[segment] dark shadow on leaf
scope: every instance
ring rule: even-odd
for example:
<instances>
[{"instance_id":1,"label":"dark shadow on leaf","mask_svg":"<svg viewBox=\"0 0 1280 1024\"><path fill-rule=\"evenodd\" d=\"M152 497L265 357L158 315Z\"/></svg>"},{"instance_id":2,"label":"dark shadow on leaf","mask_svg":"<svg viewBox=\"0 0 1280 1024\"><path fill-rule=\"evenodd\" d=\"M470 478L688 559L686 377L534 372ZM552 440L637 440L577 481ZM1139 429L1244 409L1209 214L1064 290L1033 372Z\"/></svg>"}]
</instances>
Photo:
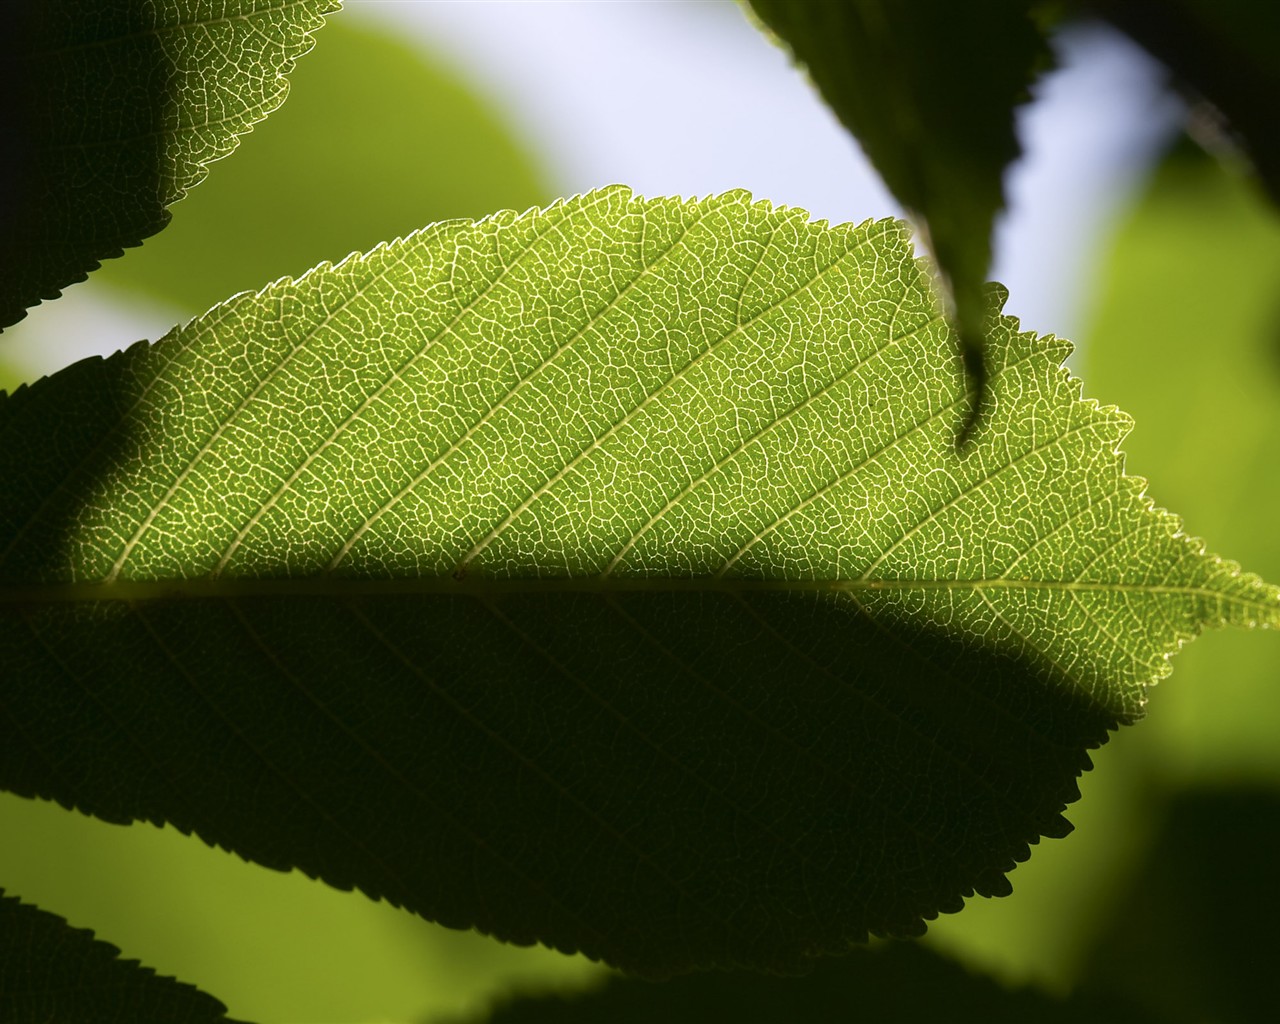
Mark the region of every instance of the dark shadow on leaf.
<instances>
[{"instance_id":1,"label":"dark shadow on leaf","mask_svg":"<svg viewBox=\"0 0 1280 1024\"><path fill-rule=\"evenodd\" d=\"M842 591L778 591L727 581L708 588L566 589L528 580L524 590L489 586L482 575L394 581L327 577L288 581L289 594L241 577L220 596L61 601L56 584L77 572L102 580L122 540L110 514L88 529L80 513L164 501L164 484L145 484L132 462L164 417L147 385L181 339L91 361L0 400L0 544L0 661L7 677L0 693L0 786L116 821L166 821L274 869L300 868L341 888L356 887L454 927L476 927L517 943L543 942L657 977L715 966L793 969L817 953L843 953L870 933L913 937L939 912L960 910L966 896L1007 894L1007 874L1041 836L1065 836L1064 806L1079 795L1075 780L1120 714L1040 657L923 621L906 601L881 600L875 619ZM313 542L305 530L270 538L273 550ZM174 400L188 411L205 396L195 388Z\"/></svg>"},{"instance_id":2,"label":"dark shadow on leaf","mask_svg":"<svg viewBox=\"0 0 1280 1024\"><path fill-rule=\"evenodd\" d=\"M11 87L0 94L0 151L4 151L4 202L8 212L0 239L0 328L23 318L26 307L57 296L65 286L84 279L99 263L160 230L169 219L165 207L169 187L164 151L175 78L147 6L130 0L95 3L49 0L38 4L7 4L3 17L5 77Z\"/></svg>"},{"instance_id":3,"label":"dark shadow on leaf","mask_svg":"<svg viewBox=\"0 0 1280 1024\"><path fill-rule=\"evenodd\" d=\"M908 937L971 894L1007 894L1006 872L1029 854L1028 844L1070 830L1059 811L1079 794L1074 781L1114 720L1042 666L918 625L872 623L838 600L781 595L658 594L552 596L238 599L42 607L4 615L3 657L12 677L0 705L8 738L0 757L0 784L23 795L49 797L112 821L167 821L276 869L299 867L342 888L356 887L455 927L475 926L517 943L542 941L656 976L718 965L793 969L807 954L840 952L873 933Z\"/></svg>"}]
</instances>

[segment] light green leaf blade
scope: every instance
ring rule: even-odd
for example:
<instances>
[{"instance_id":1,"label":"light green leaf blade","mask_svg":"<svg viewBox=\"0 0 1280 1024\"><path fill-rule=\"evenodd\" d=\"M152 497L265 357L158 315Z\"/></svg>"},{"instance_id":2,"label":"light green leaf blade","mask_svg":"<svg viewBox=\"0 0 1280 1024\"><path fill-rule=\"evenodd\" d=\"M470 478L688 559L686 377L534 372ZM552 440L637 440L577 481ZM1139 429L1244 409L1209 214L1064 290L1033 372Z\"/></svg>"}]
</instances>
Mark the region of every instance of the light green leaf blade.
<instances>
[{"instance_id":1,"label":"light green leaf blade","mask_svg":"<svg viewBox=\"0 0 1280 1024\"><path fill-rule=\"evenodd\" d=\"M954 303L954 315L967 364L982 399L984 286L990 263L992 225L1003 204L1002 174L1020 152L1014 124L1014 108L1026 99L1032 79L1050 63L1049 50L1027 0L986 0L980 3L945 5L908 0L826 0L817 4L795 0L750 0L750 8L804 67L829 106L858 140L896 198L919 218Z\"/></svg>"},{"instance_id":2,"label":"light green leaf blade","mask_svg":"<svg viewBox=\"0 0 1280 1024\"><path fill-rule=\"evenodd\" d=\"M160 975L134 961L119 960L119 949L94 938L92 932L71 927L61 918L7 895L0 888L0 1018L10 1024L43 1024L50 1021L168 1021L174 1024L213 1024L228 1021L225 1006L192 986Z\"/></svg>"},{"instance_id":3,"label":"light green leaf blade","mask_svg":"<svg viewBox=\"0 0 1280 1024\"><path fill-rule=\"evenodd\" d=\"M1068 346L1019 333L1008 317L989 320L993 406L968 453L956 454L950 417L966 398L950 335L902 228L891 222L832 228L735 193L702 201L640 200L618 186L532 213L441 224L355 259L233 299L154 346L79 364L0 403L0 446L11 487L0 504L0 658L16 669L4 688L0 783L108 818L167 820L273 867L295 866L453 924L582 951L652 975L712 966L784 966L875 933L910 934L969 894L1008 892L1004 874L1042 834L1063 835L1062 809L1109 726L1135 718L1170 652L1205 625L1280 621L1280 594L1178 534L1173 517L1152 510L1115 451L1128 419L1085 401L1059 364Z\"/></svg>"},{"instance_id":4,"label":"light green leaf blade","mask_svg":"<svg viewBox=\"0 0 1280 1024\"><path fill-rule=\"evenodd\" d=\"M21 320L27 307L57 296L64 287L163 228L169 218L168 207L204 178L210 163L233 152L241 135L283 103L288 88L284 77L313 44L312 35L339 0L47 0L15 6L7 14L0 54L14 71L11 87L0 96L0 128L7 153L0 174L10 208L0 246L0 328Z\"/></svg>"}]
</instances>

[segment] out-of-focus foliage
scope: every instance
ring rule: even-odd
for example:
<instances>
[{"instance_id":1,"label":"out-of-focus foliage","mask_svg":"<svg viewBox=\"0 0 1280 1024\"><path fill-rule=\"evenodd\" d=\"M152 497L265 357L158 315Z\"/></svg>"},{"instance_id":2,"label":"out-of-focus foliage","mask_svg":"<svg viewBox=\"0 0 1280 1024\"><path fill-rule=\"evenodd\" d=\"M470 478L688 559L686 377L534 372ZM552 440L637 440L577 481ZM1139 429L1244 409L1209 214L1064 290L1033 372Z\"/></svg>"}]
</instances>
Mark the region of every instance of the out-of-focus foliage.
<instances>
[{"instance_id":1,"label":"out-of-focus foliage","mask_svg":"<svg viewBox=\"0 0 1280 1024\"><path fill-rule=\"evenodd\" d=\"M1252 785L1229 788L1215 786L1178 792L1168 803L1160 829L1152 835L1145 855L1129 873L1100 935L1091 945L1086 962L1086 986L1097 991L1118 992L1164 1020L1178 1024L1218 1021L1224 1024L1252 1024L1272 1018L1275 1011L1275 965L1280 955L1280 937L1274 924L1280 915L1280 876L1275 869L1280 843L1280 790Z\"/></svg>"},{"instance_id":2,"label":"out-of-focus foliage","mask_svg":"<svg viewBox=\"0 0 1280 1024\"><path fill-rule=\"evenodd\" d=\"M953 1024L1076 1024L1086 1021L1123 1020L1128 1024L1145 1024L1156 1020L1124 1000L1098 994L1056 998L1034 989L1008 989L918 945L894 943L855 952L843 958L818 960L804 976L787 976L714 972L679 978L660 985L617 976L591 991L576 995L550 994L503 999L484 1020L491 1024L695 1024L725 1020L755 1024L848 1024L862 1020L879 1024L918 1024L923 1021L943 1021Z\"/></svg>"},{"instance_id":3,"label":"out-of-focus foliage","mask_svg":"<svg viewBox=\"0 0 1280 1024\"><path fill-rule=\"evenodd\" d=\"M1273 202L1280 204L1280 119L1276 116L1280 97L1280 5L1272 0L1078 0L1081 10L1101 15L1122 29L1169 67L1175 83L1194 97L1201 96L1214 106L1224 122L1221 127L1234 137L1248 155Z\"/></svg>"},{"instance_id":4,"label":"out-of-focus foliage","mask_svg":"<svg viewBox=\"0 0 1280 1024\"><path fill-rule=\"evenodd\" d=\"M290 101L243 140L234 158L218 165L216 177L175 206L169 227L124 259L108 262L95 277L114 286L142 291L194 315L240 290L255 290L280 277L299 274L323 260L334 261L441 220L482 217L498 209L523 210L553 198L538 163L509 123L446 64L429 60L417 49L341 16L329 20L316 47L291 75Z\"/></svg>"},{"instance_id":5,"label":"out-of-focus foliage","mask_svg":"<svg viewBox=\"0 0 1280 1024\"><path fill-rule=\"evenodd\" d=\"M43 0L39 3L7 3L0 14L0 65L0 183L5 195L3 231L0 235L0 328L18 321L27 307L60 294L60 290L166 225L169 207L206 176L208 164L234 151L241 135L277 107L287 95L286 76L313 44L312 35L338 6L337 0L150 0Z\"/></svg>"}]
</instances>

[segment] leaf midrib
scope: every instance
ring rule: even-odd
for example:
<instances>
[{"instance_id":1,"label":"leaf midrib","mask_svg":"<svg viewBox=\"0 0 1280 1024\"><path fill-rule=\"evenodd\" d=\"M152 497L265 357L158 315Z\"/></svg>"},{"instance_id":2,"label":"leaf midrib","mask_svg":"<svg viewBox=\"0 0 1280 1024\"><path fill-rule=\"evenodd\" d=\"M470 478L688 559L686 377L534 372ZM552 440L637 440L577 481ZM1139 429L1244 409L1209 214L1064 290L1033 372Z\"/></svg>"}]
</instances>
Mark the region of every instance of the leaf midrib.
<instances>
[{"instance_id":1,"label":"leaf midrib","mask_svg":"<svg viewBox=\"0 0 1280 1024\"><path fill-rule=\"evenodd\" d=\"M1204 598L1261 612L1264 622L1280 628L1280 588L1256 582L1258 597L1223 593L1207 585L1176 585L1099 581L998 578L956 579L769 579L704 576L675 578L667 577L568 576L494 578L471 574L460 579L451 575L434 575L369 578L324 574L288 578L204 577L182 579L91 581L0 585L0 606L109 601L133 602L248 598L422 596L468 596L480 599L529 594L594 594L604 596L632 593L834 593L862 593L896 591L968 591L1009 590L1131 594Z\"/></svg>"}]
</instances>

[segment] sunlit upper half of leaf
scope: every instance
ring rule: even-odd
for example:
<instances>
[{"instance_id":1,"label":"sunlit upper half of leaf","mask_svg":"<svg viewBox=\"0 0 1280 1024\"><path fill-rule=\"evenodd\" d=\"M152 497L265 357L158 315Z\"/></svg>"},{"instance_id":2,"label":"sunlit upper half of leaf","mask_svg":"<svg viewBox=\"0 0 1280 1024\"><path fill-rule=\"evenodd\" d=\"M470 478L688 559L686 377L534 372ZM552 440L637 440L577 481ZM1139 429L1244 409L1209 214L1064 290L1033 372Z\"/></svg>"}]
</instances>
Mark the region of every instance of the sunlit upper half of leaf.
<instances>
[{"instance_id":1,"label":"sunlit upper half of leaf","mask_svg":"<svg viewBox=\"0 0 1280 1024\"><path fill-rule=\"evenodd\" d=\"M62 288L161 229L169 219L168 208L206 175L209 163L230 154L241 135L282 103L288 90L285 76L313 43L312 35L339 0L43 0L6 6L0 38L4 88L0 93L0 137L5 154L0 180L10 210L0 240L0 328L21 319L27 307L60 294Z\"/></svg>"},{"instance_id":2,"label":"sunlit upper half of leaf","mask_svg":"<svg viewBox=\"0 0 1280 1024\"><path fill-rule=\"evenodd\" d=\"M274 867L296 866L455 924L585 952L651 974L734 964L783 967L874 933L907 935L972 893L1007 893L1005 874L1041 835L1062 835L1076 776L1112 725L1135 718L1172 650L1206 625L1280 622L1280 594L1188 540L1121 470L1122 413L1085 400L1060 365L1068 346L1024 334L993 310L988 323L992 406L965 455L953 443L967 397L952 336L900 224L829 226L736 193L698 201L642 200L616 186L539 211L448 223L224 304L154 345L78 364L0 404L0 658L12 670L2 692L12 741L0 745L0 784L111 818L168 820Z\"/></svg>"}]
</instances>

